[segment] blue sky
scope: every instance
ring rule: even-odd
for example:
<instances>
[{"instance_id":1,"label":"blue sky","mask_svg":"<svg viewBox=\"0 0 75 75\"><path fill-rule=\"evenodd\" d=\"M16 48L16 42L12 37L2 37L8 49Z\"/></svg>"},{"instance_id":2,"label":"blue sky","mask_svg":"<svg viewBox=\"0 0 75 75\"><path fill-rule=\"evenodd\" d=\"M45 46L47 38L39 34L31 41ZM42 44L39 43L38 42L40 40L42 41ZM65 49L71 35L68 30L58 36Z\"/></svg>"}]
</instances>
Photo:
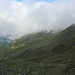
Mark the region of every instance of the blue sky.
<instances>
[{"instance_id":1,"label":"blue sky","mask_svg":"<svg viewBox=\"0 0 75 75\"><path fill-rule=\"evenodd\" d=\"M42 1L48 2L52 2L56 0L31 0L34 2L44 2ZM23 2L25 0L16 0L19 2Z\"/></svg>"},{"instance_id":2,"label":"blue sky","mask_svg":"<svg viewBox=\"0 0 75 75\"><path fill-rule=\"evenodd\" d=\"M21 2L24 0L17 0L15 1Z\"/></svg>"}]
</instances>

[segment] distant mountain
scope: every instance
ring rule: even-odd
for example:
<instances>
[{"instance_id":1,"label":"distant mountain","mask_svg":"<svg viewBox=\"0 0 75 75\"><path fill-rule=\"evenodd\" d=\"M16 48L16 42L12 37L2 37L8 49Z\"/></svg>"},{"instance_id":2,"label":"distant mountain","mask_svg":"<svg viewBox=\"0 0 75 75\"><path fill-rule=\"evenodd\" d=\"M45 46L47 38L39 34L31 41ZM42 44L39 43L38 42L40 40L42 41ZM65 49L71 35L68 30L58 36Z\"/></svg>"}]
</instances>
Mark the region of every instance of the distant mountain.
<instances>
[{"instance_id":1,"label":"distant mountain","mask_svg":"<svg viewBox=\"0 0 75 75\"><path fill-rule=\"evenodd\" d=\"M7 36L0 35L0 46L3 45L7 45L10 41L9 37Z\"/></svg>"},{"instance_id":2,"label":"distant mountain","mask_svg":"<svg viewBox=\"0 0 75 75\"><path fill-rule=\"evenodd\" d=\"M64 30L57 33L49 32L40 32L35 34L31 34L26 36L21 37L21 38L14 41L5 47L0 48L3 50L3 55L1 56L0 65L0 74L3 75L5 74L10 75L75 75L75 24L74 24Z\"/></svg>"}]
</instances>

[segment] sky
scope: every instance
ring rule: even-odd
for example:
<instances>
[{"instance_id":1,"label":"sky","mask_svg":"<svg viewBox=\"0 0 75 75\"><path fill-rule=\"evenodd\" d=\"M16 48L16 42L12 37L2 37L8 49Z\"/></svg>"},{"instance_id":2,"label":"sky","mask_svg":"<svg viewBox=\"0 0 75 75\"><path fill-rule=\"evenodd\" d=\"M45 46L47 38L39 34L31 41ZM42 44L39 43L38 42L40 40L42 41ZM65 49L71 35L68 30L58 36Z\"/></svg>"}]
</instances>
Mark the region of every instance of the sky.
<instances>
[{"instance_id":1,"label":"sky","mask_svg":"<svg viewBox=\"0 0 75 75\"><path fill-rule=\"evenodd\" d=\"M30 0L28 1L36 2L52 2L56 0ZM15 1L22 2L26 1L28 0L17 0Z\"/></svg>"},{"instance_id":2,"label":"sky","mask_svg":"<svg viewBox=\"0 0 75 75\"><path fill-rule=\"evenodd\" d=\"M53 29L55 30L68 27L69 26L74 23L75 23L75 0L0 0L0 34L9 35L9 34L12 35L12 36L14 39L22 36L25 35L36 32L43 30L53 30Z\"/></svg>"}]
</instances>

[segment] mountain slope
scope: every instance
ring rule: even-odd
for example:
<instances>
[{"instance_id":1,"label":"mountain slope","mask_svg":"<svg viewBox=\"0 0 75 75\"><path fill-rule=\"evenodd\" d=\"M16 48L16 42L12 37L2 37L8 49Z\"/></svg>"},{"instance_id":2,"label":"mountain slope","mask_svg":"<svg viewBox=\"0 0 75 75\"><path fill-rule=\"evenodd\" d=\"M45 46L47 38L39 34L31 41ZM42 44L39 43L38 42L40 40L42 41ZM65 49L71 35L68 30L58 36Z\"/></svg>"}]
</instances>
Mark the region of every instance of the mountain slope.
<instances>
[{"instance_id":1,"label":"mountain slope","mask_svg":"<svg viewBox=\"0 0 75 75\"><path fill-rule=\"evenodd\" d=\"M48 34L50 33L45 33L45 34L38 37L36 37L32 35L31 35L30 39L32 39L27 41L28 42L23 41L29 38L23 39L24 38L18 39L20 40L13 45L13 46L16 45L14 46L18 45L18 48L15 48L18 50L19 49L23 50L23 53L20 55L18 56L25 57L27 54L27 56L31 54L32 54L31 51L32 53L33 51L33 56L39 54L41 52L46 52L51 51L48 53L52 53L52 51L55 51L53 50L58 51L60 52L62 49L64 53L65 49L66 49L70 48L69 49L73 46L74 48L75 36L75 25L73 25L69 27L63 31L58 33L59 34L50 34L52 33ZM66 51L68 51L67 49ZM30 59L30 56L29 57Z\"/></svg>"},{"instance_id":2,"label":"mountain slope","mask_svg":"<svg viewBox=\"0 0 75 75\"><path fill-rule=\"evenodd\" d=\"M58 33L54 33L48 32L50 33L44 32L39 33L30 35L26 36L28 37L24 36L22 38L18 39L9 45L2 49L7 51L4 52L3 60L2 58L0 61L0 74L3 75L5 74L10 75L19 75L17 74L22 75L75 75L75 24L74 24L64 30Z\"/></svg>"}]
</instances>

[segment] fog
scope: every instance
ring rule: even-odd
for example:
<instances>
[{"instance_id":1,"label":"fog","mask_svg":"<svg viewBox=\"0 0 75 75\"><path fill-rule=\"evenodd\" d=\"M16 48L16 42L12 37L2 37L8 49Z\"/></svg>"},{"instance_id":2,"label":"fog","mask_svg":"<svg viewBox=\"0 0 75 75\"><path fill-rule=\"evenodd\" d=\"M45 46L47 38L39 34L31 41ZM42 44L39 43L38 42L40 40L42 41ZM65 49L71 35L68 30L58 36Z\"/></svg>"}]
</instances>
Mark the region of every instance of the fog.
<instances>
[{"instance_id":1,"label":"fog","mask_svg":"<svg viewBox=\"0 0 75 75\"><path fill-rule=\"evenodd\" d=\"M75 23L75 1L73 0L57 0L50 2L45 1L43 0L39 0L38 2L34 0L35 1L29 0L24 0L20 2L15 0L0 0L0 33L5 34L3 35L8 35L8 34L12 35L13 38L17 38L24 35L35 32L43 30L53 30L57 29L56 30L60 28L65 28L69 26L74 23Z\"/></svg>"}]
</instances>

